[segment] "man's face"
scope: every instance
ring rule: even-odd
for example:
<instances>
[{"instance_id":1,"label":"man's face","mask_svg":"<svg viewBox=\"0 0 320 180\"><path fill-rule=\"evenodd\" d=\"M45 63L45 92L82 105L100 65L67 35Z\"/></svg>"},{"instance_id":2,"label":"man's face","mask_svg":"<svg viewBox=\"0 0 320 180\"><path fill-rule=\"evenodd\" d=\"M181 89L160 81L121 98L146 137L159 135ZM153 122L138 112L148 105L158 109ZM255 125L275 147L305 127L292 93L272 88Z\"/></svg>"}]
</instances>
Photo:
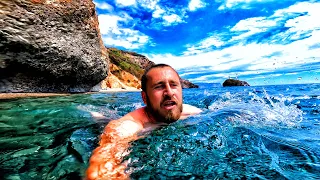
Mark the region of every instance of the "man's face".
<instances>
[{"instance_id":1,"label":"man's face","mask_svg":"<svg viewBox=\"0 0 320 180\"><path fill-rule=\"evenodd\" d=\"M142 92L142 96L144 101L147 105L150 115L155 118L156 121L164 122L169 123L173 122L179 119L181 115L182 111L182 102L183 104L182 95L182 89L179 77L173 69L169 67L159 67L150 70L147 75L148 80L146 86L146 92Z\"/></svg>"}]
</instances>

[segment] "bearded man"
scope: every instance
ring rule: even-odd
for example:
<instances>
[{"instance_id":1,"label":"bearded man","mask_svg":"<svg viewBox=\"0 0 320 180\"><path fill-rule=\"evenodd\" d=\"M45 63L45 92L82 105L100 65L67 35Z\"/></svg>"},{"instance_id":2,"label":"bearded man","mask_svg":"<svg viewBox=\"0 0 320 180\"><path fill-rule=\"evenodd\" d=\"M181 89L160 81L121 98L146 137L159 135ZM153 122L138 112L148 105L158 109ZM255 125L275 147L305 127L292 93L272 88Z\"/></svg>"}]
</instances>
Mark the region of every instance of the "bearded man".
<instances>
[{"instance_id":1,"label":"bearded man","mask_svg":"<svg viewBox=\"0 0 320 180\"><path fill-rule=\"evenodd\" d=\"M122 162L122 158L128 153L129 142L133 141L139 138L138 133L149 127L159 124L168 124L187 117L201 112L200 109L190 105L183 104L182 92L182 88L179 75L171 66L164 64L158 64L147 69L141 79L142 92L141 93L142 98L146 106L129 113L117 120L110 121L104 130L103 134L101 135L100 146L94 150L90 160L90 165L87 171L87 179L128 179L129 174L125 173L126 162ZM93 114L93 116L98 116L97 114Z\"/></svg>"}]
</instances>

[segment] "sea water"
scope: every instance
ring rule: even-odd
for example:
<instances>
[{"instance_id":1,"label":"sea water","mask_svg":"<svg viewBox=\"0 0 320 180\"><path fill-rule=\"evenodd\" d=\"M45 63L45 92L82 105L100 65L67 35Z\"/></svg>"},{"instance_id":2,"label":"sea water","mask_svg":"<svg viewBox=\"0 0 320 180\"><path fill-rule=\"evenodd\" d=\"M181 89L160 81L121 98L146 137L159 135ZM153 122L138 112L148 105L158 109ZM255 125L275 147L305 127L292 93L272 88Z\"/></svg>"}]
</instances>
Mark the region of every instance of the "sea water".
<instances>
[{"instance_id":1,"label":"sea water","mask_svg":"<svg viewBox=\"0 0 320 180\"><path fill-rule=\"evenodd\" d=\"M146 133L144 137L131 143L130 154L124 157L124 161L129 161L127 171L132 179L320 179L320 84L281 85L267 86L237 87L223 87L210 84L202 84L199 89L183 89L184 102L198 107L202 109L202 113ZM0 179L80 179L84 176L92 150L96 147L101 133L104 127L110 120L118 118L135 109L144 106L140 97L140 92L111 92L107 93L79 94L59 97L29 98L0 100ZM107 118L98 120L91 117L89 111L101 112Z\"/></svg>"}]
</instances>

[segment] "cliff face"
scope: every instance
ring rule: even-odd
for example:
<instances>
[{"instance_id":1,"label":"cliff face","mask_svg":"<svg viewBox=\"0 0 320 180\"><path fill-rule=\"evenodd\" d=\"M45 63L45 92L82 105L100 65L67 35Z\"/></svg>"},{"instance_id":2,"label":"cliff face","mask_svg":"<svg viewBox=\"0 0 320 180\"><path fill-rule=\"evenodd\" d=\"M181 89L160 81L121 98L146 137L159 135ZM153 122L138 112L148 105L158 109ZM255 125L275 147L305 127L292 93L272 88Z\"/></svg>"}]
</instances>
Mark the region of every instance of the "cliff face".
<instances>
[{"instance_id":1,"label":"cliff face","mask_svg":"<svg viewBox=\"0 0 320 180\"><path fill-rule=\"evenodd\" d=\"M144 56L133 52L124 51L113 48L108 48L108 52L110 60L110 65L109 74L107 78L101 84L101 88L115 88L128 89L132 88L139 89L141 88L141 83L140 79L146 69L155 64L155 63L150 60ZM182 87L185 88L198 88L198 86L186 80L181 79Z\"/></svg>"},{"instance_id":2,"label":"cliff face","mask_svg":"<svg viewBox=\"0 0 320 180\"><path fill-rule=\"evenodd\" d=\"M109 74L106 80L106 87L111 88L115 88L128 89L132 88L136 89L140 89L141 88L140 81L137 77L126 71L121 69L117 66L114 64L110 63L110 70L108 74Z\"/></svg>"},{"instance_id":3,"label":"cliff face","mask_svg":"<svg viewBox=\"0 0 320 180\"><path fill-rule=\"evenodd\" d=\"M102 43L98 26L98 21L94 5L91 0L1 0L0 7L0 92L81 92L88 91L95 85L106 78L108 70L108 55Z\"/></svg>"}]
</instances>

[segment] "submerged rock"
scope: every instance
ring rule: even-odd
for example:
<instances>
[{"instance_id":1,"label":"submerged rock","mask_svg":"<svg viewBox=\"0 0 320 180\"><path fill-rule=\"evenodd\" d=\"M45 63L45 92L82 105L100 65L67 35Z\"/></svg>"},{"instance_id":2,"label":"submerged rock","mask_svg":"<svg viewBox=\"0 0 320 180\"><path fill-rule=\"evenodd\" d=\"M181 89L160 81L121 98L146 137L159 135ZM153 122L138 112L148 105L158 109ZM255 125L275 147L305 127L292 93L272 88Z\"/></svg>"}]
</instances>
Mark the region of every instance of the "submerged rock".
<instances>
[{"instance_id":1,"label":"submerged rock","mask_svg":"<svg viewBox=\"0 0 320 180\"><path fill-rule=\"evenodd\" d=\"M102 42L98 26L98 21L94 5L92 0L57 0L53 1L47 0L5 0L1 2L0 27L0 92L81 92L88 91L107 76L108 66L108 55Z\"/></svg>"},{"instance_id":2,"label":"submerged rock","mask_svg":"<svg viewBox=\"0 0 320 180\"><path fill-rule=\"evenodd\" d=\"M242 81L233 79L228 79L224 81L223 86L223 87L230 86L250 86L246 81Z\"/></svg>"}]
</instances>

